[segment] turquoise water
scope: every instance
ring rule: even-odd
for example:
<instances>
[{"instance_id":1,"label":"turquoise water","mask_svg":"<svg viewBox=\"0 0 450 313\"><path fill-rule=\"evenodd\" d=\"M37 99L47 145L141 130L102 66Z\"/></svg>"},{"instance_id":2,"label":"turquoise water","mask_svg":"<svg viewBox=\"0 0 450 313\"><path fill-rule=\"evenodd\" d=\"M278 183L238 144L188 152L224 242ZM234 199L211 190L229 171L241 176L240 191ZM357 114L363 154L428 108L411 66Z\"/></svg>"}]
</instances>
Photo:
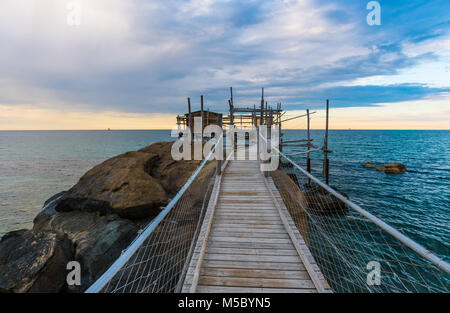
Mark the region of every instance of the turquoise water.
<instances>
[{"instance_id":1,"label":"turquoise water","mask_svg":"<svg viewBox=\"0 0 450 313\"><path fill-rule=\"evenodd\" d=\"M372 213L388 222L426 247L448 260L450 256L449 248L450 202L450 131L381 131L338 130L330 131L329 148L334 151L330 156L330 184L349 195L351 199ZM0 235L12 230L31 227L33 218L40 210L44 201L57 192L70 188L88 169L108 158L127 151L139 149L154 142L173 140L170 136L170 132L165 130L157 131L0 131ZM391 162L400 162L406 165L410 172L400 175L389 175L375 170L362 167L362 164L369 161L377 166ZM305 132L298 130L285 130L284 140L305 138ZM317 175L321 166L321 153L316 153L313 160L313 169ZM321 145L323 138L323 131L312 131L312 137L316 145ZM303 156L296 159L302 165L306 164Z\"/></svg>"},{"instance_id":2,"label":"turquoise water","mask_svg":"<svg viewBox=\"0 0 450 313\"><path fill-rule=\"evenodd\" d=\"M83 174L95 165L113 156L127 151L139 149L155 142L174 140L170 136L170 132L165 130L153 130L151 131L0 131L0 236L9 231L31 227L33 219L42 207L44 201L59 191L66 190L76 183Z\"/></svg>"}]
</instances>

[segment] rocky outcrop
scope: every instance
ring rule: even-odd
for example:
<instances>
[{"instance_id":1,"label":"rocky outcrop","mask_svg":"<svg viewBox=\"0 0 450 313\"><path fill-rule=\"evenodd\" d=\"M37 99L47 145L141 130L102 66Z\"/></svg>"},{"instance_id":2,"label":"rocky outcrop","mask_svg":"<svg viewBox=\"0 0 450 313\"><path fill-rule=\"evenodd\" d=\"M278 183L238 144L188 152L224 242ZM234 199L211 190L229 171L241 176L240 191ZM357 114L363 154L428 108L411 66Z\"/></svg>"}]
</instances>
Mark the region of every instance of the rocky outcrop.
<instances>
[{"instance_id":1,"label":"rocky outcrop","mask_svg":"<svg viewBox=\"0 0 450 313\"><path fill-rule=\"evenodd\" d=\"M374 164L370 162L366 162L363 166L367 168L374 167Z\"/></svg>"},{"instance_id":2,"label":"rocky outcrop","mask_svg":"<svg viewBox=\"0 0 450 313\"><path fill-rule=\"evenodd\" d=\"M407 172L407 170L405 166L403 164L399 163L392 163L377 167L377 171L384 171L385 173L392 174L398 174Z\"/></svg>"},{"instance_id":3,"label":"rocky outcrop","mask_svg":"<svg viewBox=\"0 0 450 313\"><path fill-rule=\"evenodd\" d=\"M345 213L349 210L345 203L336 197L320 186L316 186L315 188L308 190L305 194L308 204L308 206L311 212L319 214L328 214ZM348 196L344 193L339 191L344 197L348 199ZM332 188L336 190L336 188Z\"/></svg>"},{"instance_id":4,"label":"rocky outcrop","mask_svg":"<svg viewBox=\"0 0 450 313\"><path fill-rule=\"evenodd\" d=\"M72 260L73 256L73 245L66 235L52 231L24 230L20 230L11 232L3 236L0 242L0 292L59 292L64 288L66 281L66 267L68 262Z\"/></svg>"},{"instance_id":5,"label":"rocky outcrop","mask_svg":"<svg viewBox=\"0 0 450 313\"><path fill-rule=\"evenodd\" d=\"M287 174L281 170L275 170L271 175L274 182L296 226L306 243L309 247L308 224L308 220L306 211L308 207L308 204L304 194L298 186L298 179L295 174Z\"/></svg>"},{"instance_id":6,"label":"rocky outcrop","mask_svg":"<svg viewBox=\"0 0 450 313\"><path fill-rule=\"evenodd\" d=\"M159 142L138 151L128 152L110 159L96 166L85 174L61 199L56 209L60 212L76 211L97 212L103 215L108 214L116 214L123 218L132 219L153 218L161 211L161 207L166 205L171 197L175 195L199 165L199 161L174 161L171 155L171 142Z\"/></svg>"},{"instance_id":7,"label":"rocky outcrop","mask_svg":"<svg viewBox=\"0 0 450 313\"><path fill-rule=\"evenodd\" d=\"M72 286L69 290L76 291L83 291L93 283L102 274L103 274L135 237L138 229L135 224L128 220L120 218L116 215L101 216L98 212L90 213L78 211L64 212L57 212L55 209L58 203L52 203L39 213L34 220L33 230L49 230L59 232L66 234L73 244L75 248L75 252L73 260L80 262L81 268L81 286Z\"/></svg>"},{"instance_id":8,"label":"rocky outcrop","mask_svg":"<svg viewBox=\"0 0 450 313\"><path fill-rule=\"evenodd\" d=\"M61 199L56 210L62 212L75 211L98 212L103 215L114 213L122 217L135 219L156 216L160 211L160 207L164 205L168 202L168 197L165 191L158 181L149 174L149 170L158 159L158 155L150 153L132 151L112 158L96 166L83 175L79 182L68 191Z\"/></svg>"},{"instance_id":9,"label":"rocky outcrop","mask_svg":"<svg viewBox=\"0 0 450 313\"><path fill-rule=\"evenodd\" d=\"M138 229L153 219L186 182L199 165L201 161L174 161L171 156L171 142L159 142L138 151L128 152L105 161L91 169L70 190L57 194L45 202L43 210L36 216L32 230L7 233L0 242L0 291L33 292L83 291L95 281L120 255L136 236ZM184 235L194 232L202 206L203 199L215 169L215 162L208 162L186 192L186 199L183 203L185 212L182 219L170 222L171 230L167 229L167 236ZM79 261L81 266L81 287L67 287L65 280L67 272L66 266L69 261ZM169 260L164 260L171 269L181 264L171 264Z\"/></svg>"}]
</instances>

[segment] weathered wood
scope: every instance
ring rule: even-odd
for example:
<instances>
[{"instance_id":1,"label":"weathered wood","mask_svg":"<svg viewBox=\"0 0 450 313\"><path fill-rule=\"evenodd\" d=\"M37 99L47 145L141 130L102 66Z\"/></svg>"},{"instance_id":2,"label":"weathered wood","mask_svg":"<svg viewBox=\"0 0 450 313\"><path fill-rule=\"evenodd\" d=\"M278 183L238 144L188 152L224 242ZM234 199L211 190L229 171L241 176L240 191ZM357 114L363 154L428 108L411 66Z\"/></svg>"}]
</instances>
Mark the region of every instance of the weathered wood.
<instances>
[{"instance_id":1,"label":"weathered wood","mask_svg":"<svg viewBox=\"0 0 450 313\"><path fill-rule=\"evenodd\" d=\"M215 277L203 276L203 274L199 282L200 285L219 286L227 286L250 287L282 288L314 289L314 286L309 279L302 280L298 279L272 279L257 278Z\"/></svg>"},{"instance_id":2,"label":"weathered wood","mask_svg":"<svg viewBox=\"0 0 450 313\"><path fill-rule=\"evenodd\" d=\"M308 275L306 271L296 271L274 270L268 270L246 269L229 269L207 268L202 269L202 275L206 276L219 277L229 277L252 278L267 278L290 279L308 279Z\"/></svg>"},{"instance_id":3,"label":"weathered wood","mask_svg":"<svg viewBox=\"0 0 450 313\"><path fill-rule=\"evenodd\" d=\"M307 149L309 151L311 148L311 144L310 146L311 141L310 136L310 118L309 109L307 109L307 140L308 144ZM311 172L311 165L310 152L307 153L307 170L310 174ZM308 177L308 182L310 185L310 180Z\"/></svg>"},{"instance_id":4,"label":"weathered wood","mask_svg":"<svg viewBox=\"0 0 450 313\"><path fill-rule=\"evenodd\" d=\"M191 265L188 270L183 291L210 292L225 292L233 290L237 292L317 292L317 289L304 263L306 256L300 257L297 250L277 208L271 188L263 181L258 161L231 161L223 176L212 220L209 227L204 227L209 233L201 240L207 240L206 244L197 245L192 256ZM269 116L265 119L270 126L273 116ZM212 217L207 213L208 219Z\"/></svg>"},{"instance_id":5,"label":"weathered wood","mask_svg":"<svg viewBox=\"0 0 450 313\"><path fill-rule=\"evenodd\" d=\"M326 103L326 123L324 141L324 146L323 150L324 154L323 173L325 175L325 179L327 186L329 183L329 161L327 156L328 152L328 128L329 122L328 124L329 116L329 101L327 98Z\"/></svg>"},{"instance_id":6,"label":"weathered wood","mask_svg":"<svg viewBox=\"0 0 450 313\"><path fill-rule=\"evenodd\" d=\"M258 288L240 287L218 286L198 286L198 292L203 293L315 293L316 291L312 289L292 289L270 288Z\"/></svg>"}]
</instances>

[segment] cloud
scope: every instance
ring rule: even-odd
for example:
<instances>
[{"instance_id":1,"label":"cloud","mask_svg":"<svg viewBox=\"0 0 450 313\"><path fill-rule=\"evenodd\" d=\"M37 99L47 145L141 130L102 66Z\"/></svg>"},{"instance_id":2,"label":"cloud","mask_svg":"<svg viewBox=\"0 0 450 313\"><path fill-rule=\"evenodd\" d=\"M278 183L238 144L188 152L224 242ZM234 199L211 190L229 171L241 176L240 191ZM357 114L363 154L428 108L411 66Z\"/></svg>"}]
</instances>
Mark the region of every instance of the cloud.
<instances>
[{"instance_id":1,"label":"cloud","mask_svg":"<svg viewBox=\"0 0 450 313\"><path fill-rule=\"evenodd\" d=\"M33 107L45 110L69 110L79 112L123 112L129 114L173 114L185 111L186 97L190 96L197 107L200 94L205 94L208 108L225 112L229 86L234 86L238 105L252 105L259 100L260 87L265 87L268 100L272 102L282 101L286 108L293 109L305 106L320 107L328 97L336 107L369 106L385 103L419 99L448 91L448 25L440 13L449 6L445 0L428 4L399 0L394 3L382 2L382 27L370 27L364 22L367 12L364 1L332 0L271 1L195 0L154 1L134 0L79 0L82 11L80 27L67 26L67 1L39 0L3 0L0 5L0 67L0 104L24 109Z\"/></svg>"}]
</instances>

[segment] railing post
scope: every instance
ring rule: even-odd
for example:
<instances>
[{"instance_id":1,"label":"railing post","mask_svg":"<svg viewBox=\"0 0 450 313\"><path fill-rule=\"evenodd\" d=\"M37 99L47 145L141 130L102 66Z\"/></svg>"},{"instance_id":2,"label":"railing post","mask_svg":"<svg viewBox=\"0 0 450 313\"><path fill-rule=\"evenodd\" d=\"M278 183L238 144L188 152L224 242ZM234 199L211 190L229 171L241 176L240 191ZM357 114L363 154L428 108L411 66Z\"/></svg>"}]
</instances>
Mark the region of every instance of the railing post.
<instances>
[{"instance_id":1,"label":"railing post","mask_svg":"<svg viewBox=\"0 0 450 313\"><path fill-rule=\"evenodd\" d=\"M222 134L218 134L217 136L219 139L217 143L216 144L216 149L218 148L221 143L222 146L222 154L218 156L216 164L216 174L218 177L221 173L222 161L223 155L223 131L222 127L223 123L222 120L222 116L219 116L218 119L218 124L222 131L221 132ZM217 152L216 150L216 154L217 156Z\"/></svg>"},{"instance_id":2,"label":"railing post","mask_svg":"<svg viewBox=\"0 0 450 313\"><path fill-rule=\"evenodd\" d=\"M328 124L329 116L329 101L327 98L326 103L326 123L324 141L324 156L323 173L325 176L326 183L328 186L329 182L329 168L328 149L328 132L329 122Z\"/></svg>"},{"instance_id":3,"label":"railing post","mask_svg":"<svg viewBox=\"0 0 450 313\"><path fill-rule=\"evenodd\" d=\"M269 156L270 156L271 150L272 128L271 130L273 120L271 119L273 118L272 111L270 111L267 121L268 121L267 126L267 152ZM269 171L265 171L264 175L266 176L264 177L269 177ZM270 164L271 160L271 157L269 157L266 163Z\"/></svg>"}]
</instances>

